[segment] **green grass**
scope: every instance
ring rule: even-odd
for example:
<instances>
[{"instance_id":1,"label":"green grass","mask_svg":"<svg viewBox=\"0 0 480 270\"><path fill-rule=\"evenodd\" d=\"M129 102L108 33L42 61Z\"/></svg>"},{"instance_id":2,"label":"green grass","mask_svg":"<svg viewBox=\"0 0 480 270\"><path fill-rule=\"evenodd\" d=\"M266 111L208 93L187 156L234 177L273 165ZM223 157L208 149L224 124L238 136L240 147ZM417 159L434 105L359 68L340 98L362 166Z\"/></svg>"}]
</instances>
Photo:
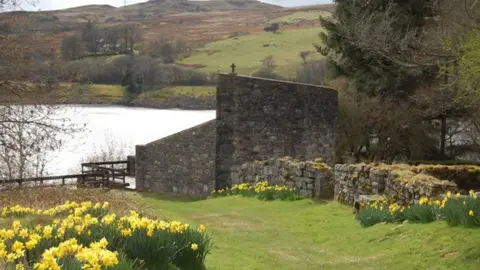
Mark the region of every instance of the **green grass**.
<instances>
[{"instance_id":1,"label":"green grass","mask_svg":"<svg viewBox=\"0 0 480 270\"><path fill-rule=\"evenodd\" d=\"M427 224L380 224L367 228L362 228L354 218L352 208L338 203L319 203L308 200L289 202L277 201L267 202L252 198L245 198L237 196L195 201L184 197L132 192L56 188L42 189L4 191L1 195L0 201L5 205L42 206L53 206L68 200L111 201L112 210L127 213L131 209L162 218L187 222L193 225L203 224L207 226L207 232L211 235L214 246L212 253L207 256L206 265L208 270L225 269L286 269L451 269L477 269L480 262L480 229L468 229L461 227L450 227L444 222L435 222ZM36 218L24 217L21 222L36 224L51 222ZM10 226L14 218L0 219L0 227Z\"/></svg>"},{"instance_id":2,"label":"green grass","mask_svg":"<svg viewBox=\"0 0 480 270\"><path fill-rule=\"evenodd\" d=\"M85 86L82 91L79 91L79 86L75 86L71 84L65 83L58 88L55 94L68 100L72 99L93 102L117 102L121 100L126 97L127 93L125 87L118 85L113 85L93 84Z\"/></svg>"},{"instance_id":3,"label":"green grass","mask_svg":"<svg viewBox=\"0 0 480 270\"><path fill-rule=\"evenodd\" d=\"M429 224L405 224L387 225L381 224L368 228L363 228L355 221L351 208L337 203L319 204L307 200L292 202L263 202L253 198L231 197L192 202L186 201L167 201L159 200L157 195L145 194L141 196L135 195L136 201L141 201L157 214L166 218L206 225L213 238L214 248L206 260L207 269L397 269L477 269L480 259L480 231L475 229L451 228L444 222L436 222Z\"/></svg>"},{"instance_id":4,"label":"green grass","mask_svg":"<svg viewBox=\"0 0 480 270\"><path fill-rule=\"evenodd\" d=\"M89 84L83 85L68 83L60 83L56 89L52 90L48 90L44 87L38 88L33 83L26 83L28 90L28 95L14 96L9 97L9 102L23 104L27 104L33 102L56 103L114 103L119 102L125 99L127 95L125 87L118 85Z\"/></svg>"},{"instance_id":5,"label":"green grass","mask_svg":"<svg viewBox=\"0 0 480 270\"><path fill-rule=\"evenodd\" d=\"M183 96L196 97L198 98L214 96L216 92L216 86L173 86L165 88L162 89L149 91L142 94L136 99L141 100L147 100L151 101L158 100L162 100L174 96Z\"/></svg>"},{"instance_id":6,"label":"green grass","mask_svg":"<svg viewBox=\"0 0 480 270\"><path fill-rule=\"evenodd\" d=\"M272 55L277 66L276 70L279 74L290 77L294 77L296 73L297 68L301 65L302 61L298 54L302 51L315 51L314 45L320 42L318 35L323 29L319 27L314 28L291 30L283 30L276 34L264 32L259 34L245 36L214 42L199 50L190 57L182 60L181 64L192 65L206 65L198 70L205 72L230 72L230 65L234 62L237 66L237 73L249 75L260 68L262 64L262 60L268 56ZM317 59L322 57L318 54L316 54Z\"/></svg>"},{"instance_id":7,"label":"green grass","mask_svg":"<svg viewBox=\"0 0 480 270\"><path fill-rule=\"evenodd\" d=\"M126 93L126 89L122 86L118 85L108 85L94 84L91 86L92 88L88 93L88 95L93 96L107 96L113 98L122 98L124 97Z\"/></svg>"},{"instance_id":8,"label":"green grass","mask_svg":"<svg viewBox=\"0 0 480 270\"><path fill-rule=\"evenodd\" d=\"M269 23L293 23L304 20L309 21L319 20L319 16L326 17L330 17L331 13L324 11L314 10L316 11L302 11L296 12L290 15L279 17L269 21Z\"/></svg>"}]
</instances>

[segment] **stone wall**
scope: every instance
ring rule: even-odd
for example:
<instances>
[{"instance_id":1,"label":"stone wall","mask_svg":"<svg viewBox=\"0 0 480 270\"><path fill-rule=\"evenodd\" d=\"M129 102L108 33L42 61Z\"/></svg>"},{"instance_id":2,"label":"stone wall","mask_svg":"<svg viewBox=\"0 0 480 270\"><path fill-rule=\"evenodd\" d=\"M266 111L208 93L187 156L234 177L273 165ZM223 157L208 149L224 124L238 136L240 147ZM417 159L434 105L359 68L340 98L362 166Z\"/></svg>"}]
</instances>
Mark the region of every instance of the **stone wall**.
<instances>
[{"instance_id":1,"label":"stone wall","mask_svg":"<svg viewBox=\"0 0 480 270\"><path fill-rule=\"evenodd\" d=\"M217 188L221 189L230 186L232 182L231 173L245 163L277 157L289 156L300 159L314 159L321 156L327 164L333 165L334 158L335 128L338 102L336 91L318 86L281 81L239 76L228 74L220 74L217 79L217 137L216 174Z\"/></svg>"},{"instance_id":2,"label":"stone wall","mask_svg":"<svg viewBox=\"0 0 480 270\"><path fill-rule=\"evenodd\" d=\"M458 191L457 185L453 181L443 180L437 178L420 170L407 166L369 165L371 164L340 164L335 166L335 199L339 201L350 205L359 200L360 196L365 195L383 195L386 199L391 200L403 205L411 203L419 199L423 196L433 197L437 197L449 191L454 192Z\"/></svg>"},{"instance_id":3,"label":"stone wall","mask_svg":"<svg viewBox=\"0 0 480 270\"><path fill-rule=\"evenodd\" d=\"M216 99L217 119L199 126L143 146L137 146L136 157L136 185L138 190L150 190L156 192L186 194L200 198L207 195L215 188L222 189L232 185L232 172L244 173L238 170L244 164L259 160L269 160L270 158L288 156L301 160L314 159L321 156L331 166L334 159L335 127L337 115L337 92L331 89L310 85L225 74L220 74L217 79L217 95ZM295 185L300 188L305 195L317 194L323 197L332 197L333 187L330 180L322 181L318 171L312 171L307 161L304 168L297 169L281 176L289 178L282 182L280 176L267 173L261 176L281 184ZM281 163L277 169L288 169L290 165ZM264 169L273 168L269 164Z\"/></svg>"},{"instance_id":4,"label":"stone wall","mask_svg":"<svg viewBox=\"0 0 480 270\"><path fill-rule=\"evenodd\" d=\"M238 167L234 168L231 174L232 184L236 184L247 183L254 184L261 181L267 181L271 185L285 185L291 188L297 188L303 196L327 199L333 198L334 194L334 181L332 169L320 159L313 161L303 161L295 160L289 157L284 158L274 158L262 161L257 161L245 163Z\"/></svg>"},{"instance_id":5,"label":"stone wall","mask_svg":"<svg viewBox=\"0 0 480 270\"><path fill-rule=\"evenodd\" d=\"M193 197L204 197L208 196L215 186L215 157L216 153L215 149L216 139L216 121L213 120L195 127L181 132L146 145L136 147L136 189L142 191L151 191L161 193L172 193L192 196Z\"/></svg>"}]
</instances>

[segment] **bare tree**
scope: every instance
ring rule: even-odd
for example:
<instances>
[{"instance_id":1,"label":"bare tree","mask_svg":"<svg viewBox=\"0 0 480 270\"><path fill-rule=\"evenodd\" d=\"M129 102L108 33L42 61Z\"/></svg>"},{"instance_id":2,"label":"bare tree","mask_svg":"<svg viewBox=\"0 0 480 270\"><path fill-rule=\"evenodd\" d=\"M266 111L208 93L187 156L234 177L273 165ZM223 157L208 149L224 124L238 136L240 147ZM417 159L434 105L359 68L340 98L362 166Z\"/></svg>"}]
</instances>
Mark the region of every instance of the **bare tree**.
<instances>
[{"instance_id":1,"label":"bare tree","mask_svg":"<svg viewBox=\"0 0 480 270\"><path fill-rule=\"evenodd\" d=\"M141 40L141 32L138 25L136 24L133 24L129 25L125 25L123 29L123 36L124 46L125 50L132 52L134 51L135 46L137 42Z\"/></svg>"},{"instance_id":2,"label":"bare tree","mask_svg":"<svg viewBox=\"0 0 480 270\"><path fill-rule=\"evenodd\" d=\"M62 116L64 113L58 106L44 105L12 105L0 107L0 177L3 179L34 177L42 176L46 173L45 168L48 162L47 153L61 148L70 137L78 128L70 122L70 120Z\"/></svg>"},{"instance_id":3,"label":"bare tree","mask_svg":"<svg viewBox=\"0 0 480 270\"><path fill-rule=\"evenodd\" d=\"M62 42L61 49L63 59L68 60L72 60L77 58L83 55L84 51L83 45L80 39L76 36L70 36L65 38Z\"/></svg>"},{"instance_id":4,"label":"bare tree","mask_svg":"<svg viewBox=\"0 0 480 270\"><path fill-rule=\"evenodd\" d=\"M48 152L61 148L71 134L79 130L65 115L60 106L48 105L42 105L50 102L46 100L41 100L42 95L49 86L41 83L36 88L30 78L25 76L32 62L25 56L33 50L26 46L22 39L27 36L28 18L20 17L14 13L7 13L0 17L1 23L11 25L15 30L13 34L7 34L0 36L0 95L1 99L0 112L0 179L23 178L31 176L39 176L45 174L45 167L48 161ZM7 11L13 11L28 3L27 1L8 0L0 2L0 9ZM18 20L22 20L23 28L18 28Z\"/></svg>"},{"instance_id":5,"label":"bare tree","mask_svg":"<svg viewBox=\"0 0 480 270\"><path fill-rule=\"evenodd\" d=\"M128 146L131 144L115 138L114 134L109 132L105 132L105 139L104 146L99 149L94 145L94 149L87 156L83 158L83 162L104 162L118 160L126 160L127 156L132 154Z\"/></svg>"},{"instance_id":6,"label":"bare tree","mask_svg":"<svg viewBox=\"0 0 480 270\"><path fill-rule=\"evenodd\" d=\"M321 60L312 60L307 62L303 65L297 69L297 73L296 77L297 81L304 83L322 85L333 76L330 75L334 72L332 70L333 68L325 58Z\"/></svg>"}]
</instances>

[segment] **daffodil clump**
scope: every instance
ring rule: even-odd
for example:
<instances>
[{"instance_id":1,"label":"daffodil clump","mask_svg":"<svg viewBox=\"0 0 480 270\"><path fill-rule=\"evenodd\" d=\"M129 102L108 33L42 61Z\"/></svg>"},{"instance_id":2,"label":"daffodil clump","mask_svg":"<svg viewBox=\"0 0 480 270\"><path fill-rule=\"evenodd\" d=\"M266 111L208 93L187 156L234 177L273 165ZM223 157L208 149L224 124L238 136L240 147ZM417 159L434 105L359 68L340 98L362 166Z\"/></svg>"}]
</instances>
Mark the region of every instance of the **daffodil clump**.
<instances>
[{"instance_id":1,"label":"daffodil clump","mask_svg":"<svg viewBox=\"0 0 480 270\"><path fill-rule=\"evenodd\" d=\"M127 216L120 217L108 210L110 204L85 202L81 203L69 202L47 210L37 210L16 206L2 209L3 218L21 215L35 215L51 217L52 221L48 224L32 226L15 219L9 228L0 229L0 269L139 269L199 269L203 267L205 258L210 248L210 240L206 234L206 227L202 225L196 228L182 222L149 219L134 211Z\"/></svg>"},{"instance_id":2,"label":"daffodil clump","mask_svg":"<svg viewBox=\"0 0 480 270\"><path fill-rule=\"evenodd\" d=\"M253 185L246 183L235 185L230 188L220 190L216 191L212 191L212 197L223 197L227 196L240 195L246 197L256 197L261 200L269 201L276 200L298 200L304 198L299 194L297 189L290 188L287 186L283 186L277 185L271 186L267 181L263 181L257 183Z\"/></svg>"},{"instance_id":3,"label":"daffodil clump","mask_svg":"<svg viewBox=\"0 0 480 270\"><path fill-rule=\"evenodd\" d=\"M442 200L425 197L420 198L416 203L407 206L403 206L396 203L389 203L385 201L376 201L363 206L357 218L360 224L365 227L372 226L378 223L384 222L388 223L410 221L408 222L429 223L438 220L445 220L449 226L453 226L462 225L466 227L480 227L480 199L472 189L467 196L463 196L458 193L454 195L449 191Z\"/></svg>"}]
</instances>

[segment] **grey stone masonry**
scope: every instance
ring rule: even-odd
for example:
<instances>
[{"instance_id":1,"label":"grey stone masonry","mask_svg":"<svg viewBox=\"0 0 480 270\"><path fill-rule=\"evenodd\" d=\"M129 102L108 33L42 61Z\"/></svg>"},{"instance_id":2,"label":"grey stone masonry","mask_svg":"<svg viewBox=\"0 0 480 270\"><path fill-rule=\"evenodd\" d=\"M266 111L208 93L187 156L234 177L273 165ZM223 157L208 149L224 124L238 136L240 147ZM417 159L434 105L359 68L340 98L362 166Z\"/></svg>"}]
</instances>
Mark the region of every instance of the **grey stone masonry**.
<instances>
[{"instance_id":1,"label":"grey stone masonry","mask_svg":"<svg viewBox=\"0 0 480 270\"><path fill-rule=\"evenodd\" d=\"M274 158L267 160L250 162L242 164L241 166L234 168L231 174L232 184L248 183L253 184L263 181L267 181L271 185L285 185L291 188L297 188L303 196L325 199L333 199L334 193L334 180L333 173L330 167L321 160L311 161L303 161L295 160L289 157L283 158Z\"/></svg>"},{"instance_id":2,"label":"grey stone masonry","mask_svg":"<svg viewBox=\"0 0 480 270\"><path fill-rule=\"evenodd\" d=\"M369 195L380 195L390 201L396 202L402 205L410 204L418 200L423 196L435 198L449 191L454 192L459 191L454 181L442 180L431 175L415 171L415 168L404 166L393 167L388 165L356 164L337 164L334 171L335 177L335 199L343 203L351 205L358 201L361 201L362 196Z\"/></svg>"},{"instance_id":3,"label":"grey stone masonry","mask_svg":"<svg viewBox=\"0 0 480 270\"><path fill-rule=\"evenodd\" d=\"M137 190L144 191L151 191L159 193L170 193L186 195L194 197L204 197L208 196L215 186L214 174L215 172L215 160L216 126L215 119L196 127L181 132L143 146L136 146L136 184Z\"/></svg>"},{"instance_id":4,"label":"grey stone masonry","mask_svg":"<svg viewBox=\"0 0 480 270\"><path fill-rule=\"evenodd\" d=\"M174 193L199 197L207 196L213 189L223 189L232 185L232 172L240 173L242 164L278 157L290 156L298 160L312 160L321 156L331 167L334 160L335 129L338 102L337 91L330 89L311 85L225 74L218 74L216 105L218 119L143 146L136 146L136 185L138 190L149 190L162 193ZM278 167L268 166L263 168L265 176L271 178L275 182L298 186L305 194L326 197L333 197L333 184L328 181L320 181L319 172L301 168L301 173L294 169L287 175L277 175ZM283 182L280 177L292 177ZM258 173L255 178L261 177Z\"/></svg>"},{"instance_id":5,"label":"grey stone masonry","mask_svg":"<svg viewBox=\"0 0 480 270\"><path fill-rule=\"evenodd\" d=\"M240 76L228 74L219 74L217 86L217 141L216 174L217 188L221 189L232 185L231 172L245 163L277 157L290 156L297 159L309 160L321 157L331 166L334 160L335 130L337 115L338 98L335 90L313 85Z\"/></svg>"}]
</instances>

